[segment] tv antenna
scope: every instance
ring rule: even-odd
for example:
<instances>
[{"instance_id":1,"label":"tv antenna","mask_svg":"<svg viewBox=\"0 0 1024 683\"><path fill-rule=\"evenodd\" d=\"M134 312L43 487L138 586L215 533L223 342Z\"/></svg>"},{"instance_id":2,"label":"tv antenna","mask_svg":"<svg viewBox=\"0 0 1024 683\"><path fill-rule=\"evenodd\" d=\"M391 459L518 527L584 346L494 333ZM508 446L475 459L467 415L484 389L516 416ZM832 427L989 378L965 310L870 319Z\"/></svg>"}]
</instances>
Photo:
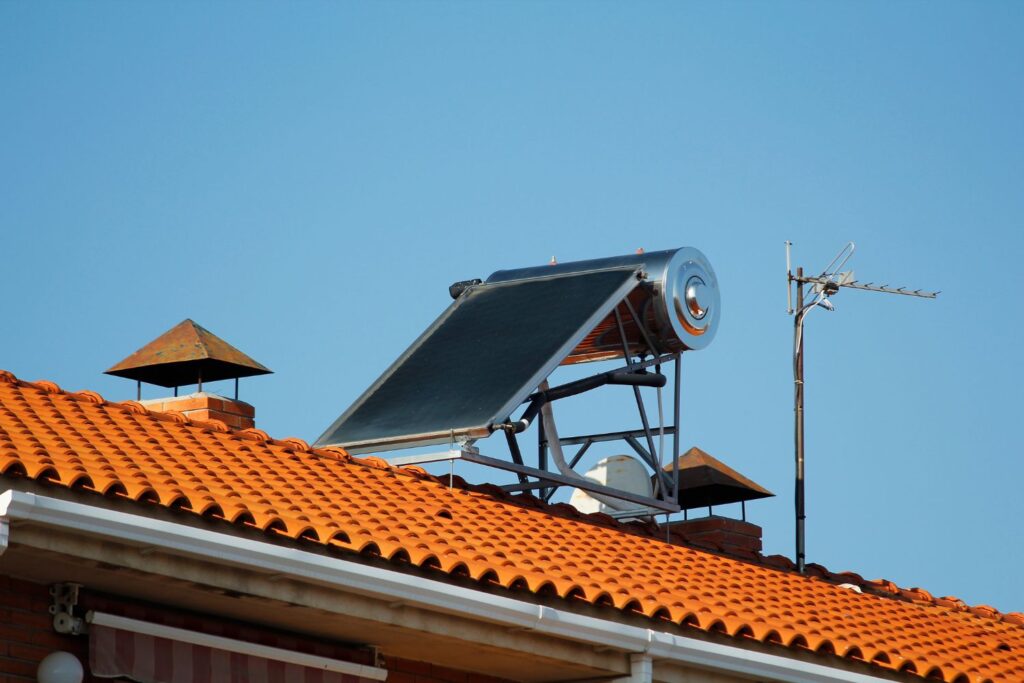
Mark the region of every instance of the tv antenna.
<instances>
[{"instance_id":1,"label":"tv antenna","mask_svg":"<svg viewBox=\"0 0 1024 683\"><path fill-rule=\"evenodd\" d=\"M795 487L796 543L796 565L800 574L805 572L805 521L804 470L804 414L803 329L806 316L814 309L820 307L831 312L835 310L830 297L838 293L840 289L846 288L931 299L935 299L940 292L933 292L857 281L852 270L843 270L856 250L854 242L848 242L818 276L805 276L802 266L793 273L791 266L791 242L786 240L787 290L787 313L794 316L794 348L793 352L796 476ZM811 285L805 296L804 285ZM794 306L794 287L796 293Z\"/></svg>"}]
</instances>

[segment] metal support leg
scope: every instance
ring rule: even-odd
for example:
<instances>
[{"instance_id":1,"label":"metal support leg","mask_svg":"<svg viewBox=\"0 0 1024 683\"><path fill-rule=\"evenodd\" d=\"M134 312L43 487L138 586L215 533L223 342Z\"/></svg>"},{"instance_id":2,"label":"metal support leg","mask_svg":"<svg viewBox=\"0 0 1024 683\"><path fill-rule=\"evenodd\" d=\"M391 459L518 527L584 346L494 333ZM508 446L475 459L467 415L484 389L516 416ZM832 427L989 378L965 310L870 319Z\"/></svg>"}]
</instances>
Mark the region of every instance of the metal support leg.
<instances>
[{"instance_id":1,"label":"metal support leg","mask_svg":"<svg viewBox=\"0 0 1024 683\"><path fill-rule=\"evenodd\" d=\"M536 421L538 432L538 461L537 468L543 471L547 471L548 467L547 460L547 448L545 436L543 414L538 414ZM549 491L548 488L544 488L539 491L540 498L547 500L554 491Z\"/></svg>"},{"instance_id":2,"label":"metal support leg","mask_svg":"<svg viewBox=\"0 0 1024 683\"><path fill-rule=\"evenodd\" d=\"M514 463L521 466L525 464L523 460L521 452L519 448L517 440L514 434L507 430L503 430L506 438L512 459ZM522 473L517 473L519 482L522 483L526 483L527 477Z\"/></svg>"},{"instance_id":3,"label":"metal support leg","mask_svg":"<svg viewBox=\"0 0 1024 683\"><path fill-rule=\"evenodd\" d=\"M641 419L648 447L648 451L651 455L651 460L657 461L657 451L655 447L653 435L651 431L649 422L639 387L634 385L633 388L635 399ZM616 306L614 313L624 353L628 362L630 354L628 343L623 324L622 317ZM663 471L659 471L655 468L663 491L667 488L667 476Z\"/></svg>"},{"instance_id":4,"label":"metal support leg","mask_svg":"<svg viewBox=\"0 0 1024 683\"><path fill-rule=\"evenodd\" d=\"M674 366L674 415L673 450L672 461L674 473L674 483L673 487L674 495L673 501L682 504L681 498L680 481L680 469L678 465L678 459L681 454L680 438L681 366L681 361L682 353L677 353L675 357Z\"/></svg>"}]
</instances>

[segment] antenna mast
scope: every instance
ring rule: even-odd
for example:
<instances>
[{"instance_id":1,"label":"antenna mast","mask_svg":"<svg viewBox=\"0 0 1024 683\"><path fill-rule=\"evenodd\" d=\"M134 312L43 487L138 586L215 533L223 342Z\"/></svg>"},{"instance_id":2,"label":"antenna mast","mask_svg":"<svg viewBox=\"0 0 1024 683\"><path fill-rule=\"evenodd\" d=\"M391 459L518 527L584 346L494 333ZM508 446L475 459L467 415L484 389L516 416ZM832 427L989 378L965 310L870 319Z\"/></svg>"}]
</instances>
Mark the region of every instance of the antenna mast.
<instances>
[{"instance_id":1,"label":"antenna mast","mask_svg":"<svg viewBox=\"0 0 1024 683\"><path fill-rule=\"evenodd\" d=\"M794 316L794 340L793 361L794 383L794 426L796 473L795 481L796 553L796 565L800 574L805 572L805 519L804 472L804 414L803 329L805 320L810 311L820 306L829 311L835 310L830 298L842 288L846 288L932 299L940 293L902 287L894 288L887 285L876 285L872 282L862 283L854 279L853 270L841 271L853 254L856 247L852 241L846 244L827 267L818 276L805 276L802 267L792 272L790 251L792 243L786 240L787 290L787 313ZM803 285L812 285L805 297ZM796 292L796 306L793 301L794 285Z\"/></svg>"}]
</instances>

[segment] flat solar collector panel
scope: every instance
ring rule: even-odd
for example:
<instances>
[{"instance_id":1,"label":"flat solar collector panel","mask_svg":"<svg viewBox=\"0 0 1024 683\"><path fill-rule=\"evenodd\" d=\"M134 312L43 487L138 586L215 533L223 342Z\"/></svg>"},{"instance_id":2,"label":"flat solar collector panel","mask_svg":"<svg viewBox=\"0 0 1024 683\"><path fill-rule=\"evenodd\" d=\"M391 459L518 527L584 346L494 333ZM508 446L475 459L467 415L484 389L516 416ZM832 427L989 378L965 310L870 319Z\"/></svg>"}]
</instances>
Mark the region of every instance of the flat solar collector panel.
<instances>
[{"instance_id":1,"label":"flat solar collector panel","mask_svg":"<svg viewBox=\"0 0 1024 683\"><path fill-rule=\"evenodd\" d=\"M471 287L441 315L385 373L318 439L317 446L342 445L354 453L447 442L452 436L474 438L488 436L491 423L504 421L596 324L638 284L637 267L621 267L578 273L483 284Z\"/></svg>"}]
</instances>

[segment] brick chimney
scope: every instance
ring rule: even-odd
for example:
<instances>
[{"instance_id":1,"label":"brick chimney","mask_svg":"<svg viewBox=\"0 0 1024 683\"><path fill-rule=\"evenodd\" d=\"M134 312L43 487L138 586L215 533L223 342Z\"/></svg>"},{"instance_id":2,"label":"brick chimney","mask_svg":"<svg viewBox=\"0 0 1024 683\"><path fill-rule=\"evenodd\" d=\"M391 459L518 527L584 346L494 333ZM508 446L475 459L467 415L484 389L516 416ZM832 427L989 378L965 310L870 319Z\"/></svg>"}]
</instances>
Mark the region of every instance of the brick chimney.
<instances>
[{"instance_id":1,"label":"brick chimney","mask_svg":"<svg viewBox=\"0 0 1024 683\"><path fill-rule=\"evenodd\" d=\"M242 377L270 374L270 370L190 319L186 319L108 370L106 374L132 379L137 382L136 397L146 408L155 411L176 411L196 420L220 420L232 429L255 427L253 406L238 399L238 380ZM227 380L234 380L234 398L230 399L219 395L203 391L203 383ZM145 400L141 396L141 384L145 383L173 389L174 396ZM196 385L197 392L178 397L179 386Z\"/></svg>"},{"instance_id":2,"label":"brick chimney","mask_svg":"<svg viewBox=\"0 0 1024 683\"><path fill-rule=\"evenodd\" d=\"M705 546L729 554L744 556L762 551L762 528L747 521L723 517L715 515L696 519L675 522L670 525L672 532L682 537L683 541L689 544Z\"/></svg>"},{"instance_id":3,"label":"brick chimney","mask_svg":"<svg viewBox=\"0 0 1024 683\"><path fill-rule=\"evenodd\" d=\"M673 533L685 543L700 545L729 554L748 558L762 549L762 527L746 521L746 502L775 495L696 446L686 452L674 463L670 463L663 469L671 475L677 474L679 483L679 504L685 511L707 507L708 516L690 520L686 519L668 524ZM740 503L742 519L723 517L713 513L713 506Z\"/></svg>"},{"instance_id":4,"label":"brick chimney","mask_svg":"<svg viewBox=\"0 0 1024 683\"><path fill-rule=\"evenodd\" d=\"M254 415L255 410L252 405L236 399L232 399L205 392L200 392L187 395L144 400L140 403L152 411L176 411L192 419L205 421L213 419L219 420L234 429L254 428L255 424Z\"/></svg>"}]
</instances>

